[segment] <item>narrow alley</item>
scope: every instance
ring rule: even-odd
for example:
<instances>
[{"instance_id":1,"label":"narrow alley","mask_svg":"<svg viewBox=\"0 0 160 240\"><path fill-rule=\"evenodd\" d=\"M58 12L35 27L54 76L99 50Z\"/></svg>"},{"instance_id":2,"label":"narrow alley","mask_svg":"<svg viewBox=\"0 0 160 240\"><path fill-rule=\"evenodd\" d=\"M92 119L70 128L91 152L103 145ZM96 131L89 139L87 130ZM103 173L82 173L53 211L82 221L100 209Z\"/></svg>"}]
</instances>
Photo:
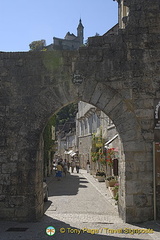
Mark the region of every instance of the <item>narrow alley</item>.
<instances>
[{"instance_id":1,"label":"narrow alley","mask_svg":"<svg viewBox=\"0 0 160 240\"><path fill-rule=\"evenodd\" d=\"M38 222L21 223L15 222L9 222L5 221L0 223L0 240L44 240L48 239L63 240L72 240L76 239L81 240L115 240L132 239L136 240L140 239L151 240L156 240L160 239L159 224L152 221L144 224L138 224L134 225L125 223L122 222L118 215L118 208L111 196L109 190L107 190L104 182L99 182L91 175L81 168L80 173L68 173L66 177L62 177L61 181L57 181L54 172L47 180L49 191L49 198L44 207L45 211L44 217ZM55 234L51 235L47 235L46 230L49 227L53 229L51 233L55 230Z\"/></svg>"},{"instance_id":2,"label":"narrow alley","mask_svg":"<svg viewBox=\"0 0 160 240\"><path fill-rule=\"evenodd\" d=\"M118 216L118 212L116 204L115 206L116 201L112 198L110 194L107 190L104 182L99 183L96 179L84 170L81 170L79 174L75 173L70 173L65 177L63 177L61 181L58 181L53 177L51 182L49 184L49 199L52 203L48 210L46 211L46 215L54 218L61 221L67 221L70 223L86 223L84 226L85 228L87 223L107 223L112 224L116 222L122 222Z\"/></svg>"}]
</instances>

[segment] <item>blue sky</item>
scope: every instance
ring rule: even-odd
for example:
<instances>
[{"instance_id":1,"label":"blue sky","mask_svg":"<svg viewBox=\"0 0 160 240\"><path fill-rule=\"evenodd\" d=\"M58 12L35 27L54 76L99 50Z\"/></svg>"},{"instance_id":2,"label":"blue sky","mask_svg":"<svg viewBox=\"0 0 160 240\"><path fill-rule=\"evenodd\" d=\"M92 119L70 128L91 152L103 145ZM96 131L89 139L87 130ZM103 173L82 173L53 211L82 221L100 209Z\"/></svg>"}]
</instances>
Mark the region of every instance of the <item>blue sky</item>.
<instances>
[{"instance_id":1,"label":"blue sky","mask_svg":"<svg viewBox=\"0 0 160 240\"><path fill-rule=\"evenodd\" d=\"M80 18L82 19L82 23L84 27L84 40L91 36L94 36L97 32L101 35L107 31L118 22L118 9L117 2L112 0L55 0L5 0L1 1L0 28L1 35L0 40L0 51L12 52L17 51L29 51L29 45L32 41L44 39L46 40L47 46L53 42L53 37L64 38L65 34L69 31L72 33L77 34L77 28Z\"/></svg>"}]
</instances>

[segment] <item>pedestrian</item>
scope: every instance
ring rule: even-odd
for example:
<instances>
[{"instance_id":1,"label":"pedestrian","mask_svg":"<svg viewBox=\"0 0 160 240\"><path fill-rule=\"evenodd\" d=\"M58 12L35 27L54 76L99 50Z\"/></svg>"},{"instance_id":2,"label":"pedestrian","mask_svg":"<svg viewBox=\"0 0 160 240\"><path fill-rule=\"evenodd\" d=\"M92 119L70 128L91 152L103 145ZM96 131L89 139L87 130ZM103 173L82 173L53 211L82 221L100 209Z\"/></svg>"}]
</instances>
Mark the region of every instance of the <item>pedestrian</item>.
<instances>
[{"instance_id":1,"label":"pedestrian","mask_svg":"<svg viewBox=\"0 0 160 240\"><path fill-rule=\"evenodd\" d=\"M87 160L87 164L86 169L87 167L87 173L91 172L90 171L90 164L89 160Z\"/></svg>"},{"instance_id":2,"label":"pedestrian","mask_svg":"<svg viewBox=\"0 0 160 240\"><path fill-rule=\"evenodd\" d=\"M76 163L76 170L78 174L79 172L79 167L80 169L79 164L80 163Z\"/></svg>"},{"instance_id":3,"label":"pedestrian","mask_svg":"<svg viewBox=\"0 0 160 240\"><path fill-rule=\"evenodd\" d=\"M74 160L72 160L71 165L71 172L73 173L74 172L75 164Z\"/></svg>"},{"instance_id":4,"label":"pedestrian","mask_svg":"<svg viewBox=\"0 0 160 240\"><path fill-rule=\"evenodd\" d=\"M68 159L67 164L67 168L69 173L70 167L70 163Z\"/></svg>"},{"instance_id":5,"label":"pedestrian","mask_svg":"<svg viewBox=\"0 0 160 240\"><path fill-rule=\"evenodd\" d=\"M53 170L57 169L56 168L56 164L57 165L55 160L53 160L52 165L53 166Z\"/></svg>"},{"instance_id":6,"label":"pedestrian","mask_svg":"<svg viewBox=\"0 0 160 240\"><path fill-rule=\"evenodd\" d=\"M66 159L64 159L63 167L63 171L66 177L67 171L67 167L68 169Z\"/></svg>"},{"instance_id":7,"label":"pedestrian","mask_svg":"<svg viewBox=\"0 0 160 240\"><path fill-rule=\"evenodd\" d=\"M60 181L62 177L62 171L63 169L61 164L60 163L59 161L58 164L56 167L56 176L58 181Z\"/></svg>"}]
</instances>

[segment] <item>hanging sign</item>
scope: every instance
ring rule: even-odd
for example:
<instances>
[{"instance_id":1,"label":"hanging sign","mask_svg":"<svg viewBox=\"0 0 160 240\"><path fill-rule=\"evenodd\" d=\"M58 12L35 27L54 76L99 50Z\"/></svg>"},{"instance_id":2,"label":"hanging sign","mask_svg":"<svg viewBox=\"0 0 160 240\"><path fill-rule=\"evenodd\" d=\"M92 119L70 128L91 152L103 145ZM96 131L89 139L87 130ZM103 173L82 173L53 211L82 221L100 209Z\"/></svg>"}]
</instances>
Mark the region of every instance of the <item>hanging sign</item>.
<instances>
[{"instance_id":1,"label":"hanging sign","mask_svg":"<svg viewBox=\"0 0 160 240\"><path fill-rule=\"evenodd\" d=\"M82 75L78 74L73 74L72 82L75 84L79 84L78 85L82 83L84 79Z\"/></svg>"}]
</instances>

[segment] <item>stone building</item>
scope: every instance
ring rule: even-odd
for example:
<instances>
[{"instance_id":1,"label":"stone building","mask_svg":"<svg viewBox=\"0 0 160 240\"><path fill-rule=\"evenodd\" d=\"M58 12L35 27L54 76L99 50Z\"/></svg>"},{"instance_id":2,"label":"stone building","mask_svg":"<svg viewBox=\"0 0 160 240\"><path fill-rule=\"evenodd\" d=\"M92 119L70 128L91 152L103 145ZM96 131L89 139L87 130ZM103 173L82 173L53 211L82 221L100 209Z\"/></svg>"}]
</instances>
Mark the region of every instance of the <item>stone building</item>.
<instances>
[{"instance_id":1,"label":"stone building","mask_svg":"<svg viewBox=\"0 0 160 240\"><path fill-rule=\"evenodd\" d=\"M66 122L63 126L59 126L59 130L57 132L57 150L56 155L60 158L65 159L65 158L70 161L71 161L71 156L72 158L75 154L76 155L76 135L76 124L73 120L73 122Z\"/></svg>"},{"instance_id":2,"label":"stone building","mask_svg":"<svg viewBox=\"0 0 160 240\"><path fill-rule=\"evenodd\" d=\"M83 168L86 168L86 164L88 159L90 161L91 173L93 174L95 173L97 169L107 171L105 172L109 175L113 174L112 169L108 167L107 169L107 164L102 165L99 161L93 162L92 155L93 152L98 151L97 149L101 149L105 150L111 148L116 148L120 159L121 153L121 141L115 126L108 116L93 105L80 101L78 104L78 108L76 128L77 135L78 141L77 140L78 145L79 155L80 166ZM95 147L93 142L95 137L96 140ZM106 163L106 158L105 161Z\"/></svg>"},{"instance_id":3,"label":"stone building","mask_svg":"<svg viewBox=\"0 0 160 240\"><path fill-rule=\"evenodd\" d=\"M59 50L75 50L79 48L79 47L83 45L84 35L84 27L83 27L81 19L80 18L79 23L77 29L77 36L72 33L68 32L66 34L64 38L64 39L59 38L55 37L53 39L53 44L49 45L45 47L48 50L54 50L52 49Z\"/></svg>"},{"instance_id":4,"label":"stone building","mask_svg":"<svg viewBox=\"0 0 160 240\"><path fill-rule=\"evenodd\" d=\"M77 130L78 143L79 155L79 159L81 168L86 168L86 164L87 160L90 160L91 162L91 158L92 138L92 133L97 131L97 129L100 125L100 122L96 114L96 107L93 106L84 102L80 101L78 104L78 109L76 126Z\"/></svg>"}]
</instances>

